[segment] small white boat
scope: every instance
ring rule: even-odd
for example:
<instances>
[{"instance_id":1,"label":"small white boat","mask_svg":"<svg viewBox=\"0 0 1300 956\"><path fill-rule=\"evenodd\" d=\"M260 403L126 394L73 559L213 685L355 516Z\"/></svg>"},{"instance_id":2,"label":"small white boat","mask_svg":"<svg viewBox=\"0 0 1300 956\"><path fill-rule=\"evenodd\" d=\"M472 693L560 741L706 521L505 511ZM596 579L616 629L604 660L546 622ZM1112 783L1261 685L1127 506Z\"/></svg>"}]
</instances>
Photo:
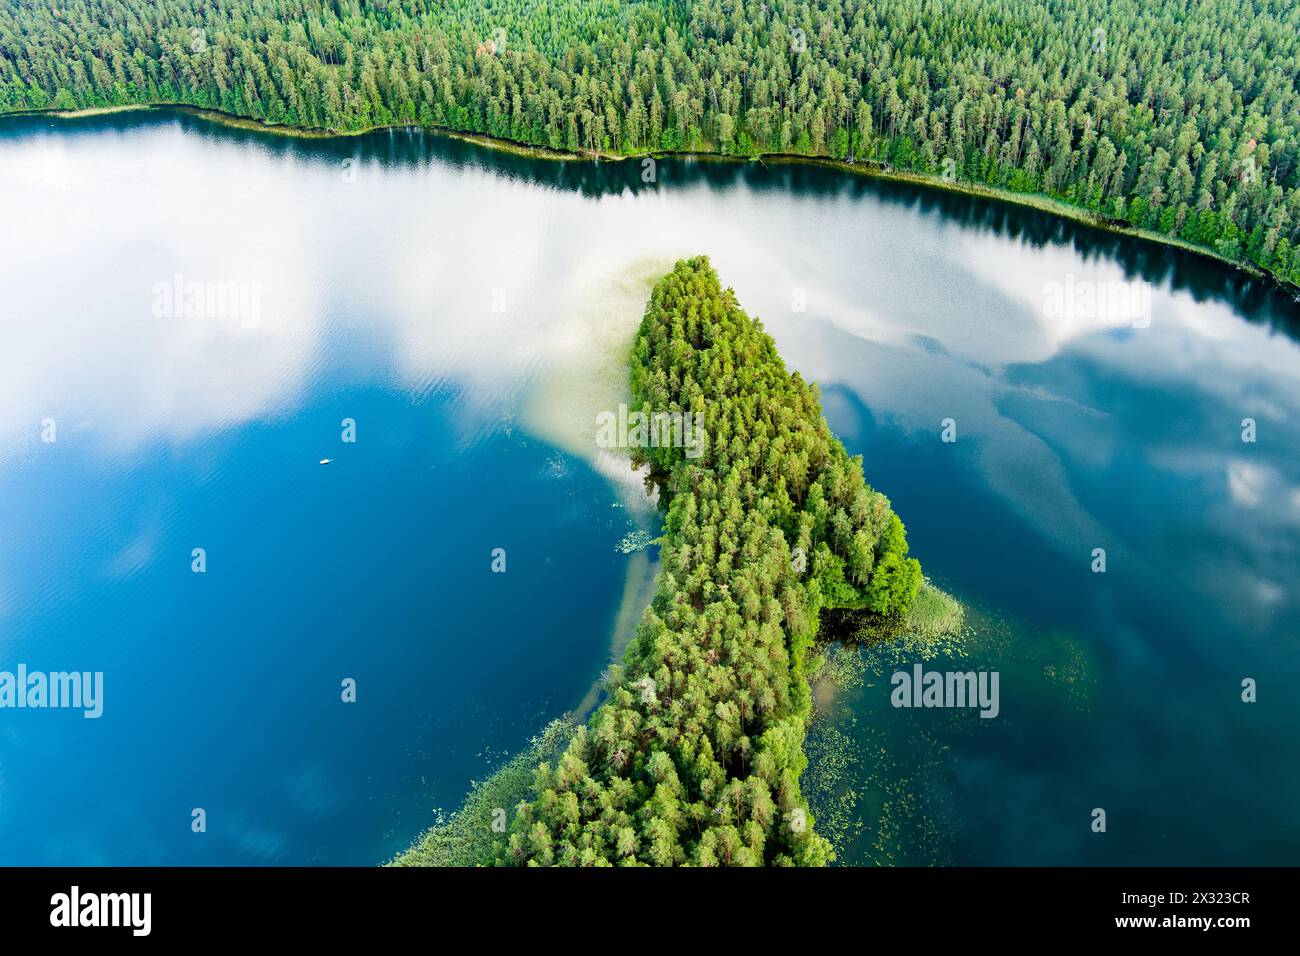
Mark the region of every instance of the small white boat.
<instances>
[{"instance_id":1,"label":"small white boat","mask_svg":"<svg viewBox=\"0 0 1300 956\"><path fill-rule=\"evenodd\" d=\"M332 459L328 458L324 458L319 461L319 465L325 465L331 463Z\"/></svg>"}]
</instances>

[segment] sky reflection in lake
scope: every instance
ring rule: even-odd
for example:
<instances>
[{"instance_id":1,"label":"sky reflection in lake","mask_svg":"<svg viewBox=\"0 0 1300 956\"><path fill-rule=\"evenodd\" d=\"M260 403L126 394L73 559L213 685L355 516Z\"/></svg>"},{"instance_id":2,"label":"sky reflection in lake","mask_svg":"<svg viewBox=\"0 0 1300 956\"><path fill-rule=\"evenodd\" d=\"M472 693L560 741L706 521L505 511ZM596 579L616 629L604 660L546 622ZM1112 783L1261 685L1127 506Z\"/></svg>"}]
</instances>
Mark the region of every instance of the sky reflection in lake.
<instances>
[{"instance_id":1,"label":"sky reflection in lake","mask_svg":"<svg viewBox=\"0 0 1300 956\"><path fill-rule=\"evenodd\" d=\"M304 608L324 579L351 590L356 607L338 623L337 648L371 640L410 705L354 730L356 742L389 735L377 786L346 784L334 744L266 730L275 699L254 696L246 721L267 737L263 762L242 757L212 729L218 764L199 779L254 774L300 746L307 753L273 801L254 785L238 795L239 834L213 853L186 842L190 796L177 789L181 835L146 815L149 785L115 773L89 794L121 809L118 824L91 815L79 829L32 813L76 776L39 778L40 753L89 753L105 745L88 727L3 720L16 747L0 761L0 833L34 830L6 862L91 862L81 835L111 830L102 851L111 862L366 862L399 847L428 822L429 773L440 805L453 806L476 765L447 755L507 750L578 701L603 663L622 569L610 544L629 528L634 484L594 453L592 409L618 400L617 352L638 321L649 282L680 256L706 253L747 310L765 321L790 366L823 384L828 418L901 514L927 571L966 599L1017 617L1021 646L1061 629L1086 651L1100 686L1082 757L1009 732L978 754L954 746L950 799L981 801L978 817L951 821L960 862L1038 862L1048 846L1070 861L1213 862L1251 859L1268 827L1284 832L1264 856L1296 863L1300 838L1280 792L1296 792L1295 700L1300 501L1300 360L1293 305L1215 264L1004 206L799 167L662 160L650 185L637 164L552 163L487 152L449 139L402 132L339 140L287 140L222 129L185 116L10 121L0 129L0 212L9 224L0 261L0 662L76 666L111 639L121 668L138 667L163 628L183 627L204 603L185 578L195 514L214 507L210 488L303 504L298 533L362 499L359 515L335 530L335 543L361 557L389 550L419 556L420 542L400 536L397 500L419 509L417 526L447 542L403 572L335 559L307 563L298 598L278 603L272 587L303 545L262 539L248 513L230 527L229 549L261 549L265 589L226 594L244 616L267 618L260 654L289 668L304 638ZM478 621L486 549L473 530L502 509L487 487L561 517L544 522L517 508L500 533L524 525L542 563L548 540L572 539L543 572L518 564L520 620ZM1045 309L1048 287L1069 281L1141 284L1150 296L1150 324ZM157 290L177 279L256 289L255 317L158 317ZM337 452L337 421L365 407L367 435L382 448L348 496L298 467ZM527 707L510 704L501 684L528 638L501 633L532 619L571 637L565 657L550 656ZM1080 760L1119 808L1163 821L1169 836L1088 843ZM112 732L114 748L154 753L182 751L184 733L138 715ZM479 688L433 716L420 708L423 667ZM475 635L450 659L428 635L445 595L465 593L452 618ZM1231 819L1196 848L1196 811L1175 805L1190 786ZM558 586L592 606L577 616L541 596ZM125 635L92 624L116 607L137 630ZM1143 765L1153 750L1179 754L1154 783ZM1239 703L1241 677L1261 679L1260 704ZM40 436L44 419L58 422L57 465ZM1106 578L1087 572L1093 547L1108 550ZM1004 688L1006 721L1019 715L1014 678ZM126 850L138 827L155 835L147 850ZM458 472L451 488L431 485L434 468ZM474 570L441 571L476 547ZM213 625L191 639L219 644L227 631ZM505 658L486 667L480 656L498 640ZM1258 442L1240 441L1245 417L1257 420ZM945 418L956 420L957 443L939 441ZM1035 711L1045 722L1060 718L1060 700ZM296 805L319 825L294 829ZM322 702L304 711L338 719ZM187 690L208 693L196 672Z\"/></svg>"}]
</instances>

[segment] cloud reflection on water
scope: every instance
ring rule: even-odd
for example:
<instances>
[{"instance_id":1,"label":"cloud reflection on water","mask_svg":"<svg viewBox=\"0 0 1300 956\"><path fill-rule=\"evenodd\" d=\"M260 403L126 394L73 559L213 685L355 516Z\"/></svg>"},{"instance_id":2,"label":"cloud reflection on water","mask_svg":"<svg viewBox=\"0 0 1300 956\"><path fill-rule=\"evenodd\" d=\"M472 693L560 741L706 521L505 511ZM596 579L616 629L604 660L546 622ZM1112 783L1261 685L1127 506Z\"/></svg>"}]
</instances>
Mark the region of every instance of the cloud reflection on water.
<instances>
[{"instance_id":1,"label":"cloud reflection on water","mask_svg":"<svg viewBox=\"0 0 1300 956\"><path fill-rule=\"evenodd\" d=\"M0 155L5 218L24 226L7 234L0 272L7 299L0 329L0 448L35 454L39 422L53 416L66 436L122 455L148 442L186 443L249 421L290 419L315 381L385 381L417 396L442 387L458 390L463 439L469 443L515 419L539 380L591 347L591 291L598 276L623 275L640 263L706 251L748 310L766 320L791 365L813 378L850 387L879 419L920 441L937 440L940 420L952 416L973 452L969 462L1042 535L1065 551L1102 539L1123 547L1123 531L1094 514L1078 487L1080 472L1104 470L1140 435L1150 482L1172 481L1208 442L1217 450L1199 466L1218 480L1223 501L1260 511L1295 555L1293 511L1300 480L1293 451L1300 437L1300 346L1265 324L1244 321L1222 300L1199 298L1164 277L1152 284L1152 325L1134 330L1121 320L1045 314L1043 289L1066 274L1097 282L1133 281L1132 263L998 229L971 227L927 205L850 185L788 193L755 186L753 173L661 163L659 190L635 184L586 196L492 169L492 161L387 161L377 141L289 145L239 136L193 135L187 123L145 123L85 136L10 137ZM262 289L262 316L256 329L231 320L154 318L150 290L177 274L201 280L239 279ZM1262 586L1269 595L1280 585L1259 535L1226 512L1206 515L1215 532L1269 567ZM1255 446L1232 446L1238 421L1249 414L1260 421L1261 439ZM630 330L640 309L623 296L609 322ZM1143 388L1178 398L1174 408L1131 403ZM349 182L340 156L361 155ZM792 311L796 292L807 298L807 313ZM633 175L616 167L589 175Z\"/></svg>"}]
</instances>

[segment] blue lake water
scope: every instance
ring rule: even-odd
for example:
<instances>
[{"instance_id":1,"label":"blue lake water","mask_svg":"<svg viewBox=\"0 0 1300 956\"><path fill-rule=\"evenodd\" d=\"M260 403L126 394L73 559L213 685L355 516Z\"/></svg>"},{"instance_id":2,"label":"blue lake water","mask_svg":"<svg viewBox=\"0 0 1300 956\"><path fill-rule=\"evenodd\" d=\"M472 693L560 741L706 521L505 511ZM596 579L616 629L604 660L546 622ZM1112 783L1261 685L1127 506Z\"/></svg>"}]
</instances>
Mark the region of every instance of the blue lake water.
<instances>
[{"instance_id":1,"label":"blue lake water","mask_svg":"<svg viewBox=\"0 0 1300 956\"><path fill-rule=\"evenodd\" d=\"M621 354L652 280L678 257L703 252L774 335L789 365L821 383L828 420L901 514L924 569L971 608L965 652L932 660L1001 671L1000 718L889 707L890 658L872 659L864 682L830 700L809 752L847 762L814 805L835 809L843 863L1300 863L1298 704L1300 613L1300 363L1294 303L1214 263L1005 206L802 167L664 160L648 185L638 165L534 161L416 132L304 141L231 130L179 113L0 123L0 424L0 669L104 671L104 713L0 710L0 863L376 863L391 856L548 721L577 707L606 663L631 561L618 542L650 521L630 477L594 448L592 411L619 400ZM1149 326L1105 315L1044 311L1044 290L1065 281L1139 284L1150 297ZM159 310L159 289L176 279L246 292L234 316ZM1258 702L1241 702L1244 677L1258 680ZM1095 547L1107 549L1107 573L1089 571ZM1106 834L1088 827L1095 807L1108 810ZM491 572L493 548L506 549L507 573ZM356 679L357 702L341 701L342 679ZM191 810L202 807L208 832L191 832ZM1245 417L1257 421L1257 441L1240 440Z\"/></svg>"}]
</instances>

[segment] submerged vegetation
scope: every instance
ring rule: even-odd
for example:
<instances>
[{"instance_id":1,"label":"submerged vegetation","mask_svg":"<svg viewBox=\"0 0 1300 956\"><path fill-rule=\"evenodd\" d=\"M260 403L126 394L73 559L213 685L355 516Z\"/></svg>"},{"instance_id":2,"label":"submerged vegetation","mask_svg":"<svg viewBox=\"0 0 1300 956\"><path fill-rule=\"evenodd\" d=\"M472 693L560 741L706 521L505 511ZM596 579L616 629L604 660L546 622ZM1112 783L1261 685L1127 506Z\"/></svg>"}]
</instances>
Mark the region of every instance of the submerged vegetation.
<instances>
[{"instance_id":1,"label":"submerged vegetation","mask_svg":"<svg viewBox=\"0 0 1300 956\"><path fill-rule=\"evenodd\" d=\"M532 791L535 769L540 761L552 761L562 754L575 729L575 723L567 717L550 722L524 751L514 756L484 779L473 784L461 807L448 817L439 820L416 840L413 846L389 862L390 866L472 866L492 861L505 826L504 810L529 796Z\"/></svg>"},{"instance_id":2,"label":"submerged vegetation","mask_svg":"<svg viewBox=\"0 0 1300 956\"><path fill-rule=\"evenodd\" d=\"M798 781L806 763L802 745L814 709L807 675L822 609L838 607L885 620L904 620L922 584L919 564L907 555L906 532L884 496L865 485L860 457L850 457L822 418L816 388L787 371L769 334L745 314L703 257L681 261L655 287L631 354L633 404L645 412L690 413L702 420L707 446L697 458L672 445L636 450L633 464L648 465L666 508L658 589L620 666L612 669L607 699L575 734L563 756L538 768L535 800L519 804L501 863L538 865L819 865L830 861L830 844L816 832Z\"/></svg>"},{"instance_id":3,"label":"submerged vegetation","mask_svg":"<svg viewBox=\"0 0 1300 956\"><path fill-rule=\"evenodd\" d=\"M1044 196L1116 225L1129 224L1300 283L1300 7L1289 0L1203 0L1190 9L1183 0L851 0L743 2L739 0L554 0L544 5L527 0L391 0L381 3L327 0L66 0L57 4L0 4L0 111L101 108L134 104L183 104L282 125L351 132L390 124L436 126L547 149L622 155L687 150L742 156L781 153L854 161L1008 192Z\"/></svg>"}]
</instances>

